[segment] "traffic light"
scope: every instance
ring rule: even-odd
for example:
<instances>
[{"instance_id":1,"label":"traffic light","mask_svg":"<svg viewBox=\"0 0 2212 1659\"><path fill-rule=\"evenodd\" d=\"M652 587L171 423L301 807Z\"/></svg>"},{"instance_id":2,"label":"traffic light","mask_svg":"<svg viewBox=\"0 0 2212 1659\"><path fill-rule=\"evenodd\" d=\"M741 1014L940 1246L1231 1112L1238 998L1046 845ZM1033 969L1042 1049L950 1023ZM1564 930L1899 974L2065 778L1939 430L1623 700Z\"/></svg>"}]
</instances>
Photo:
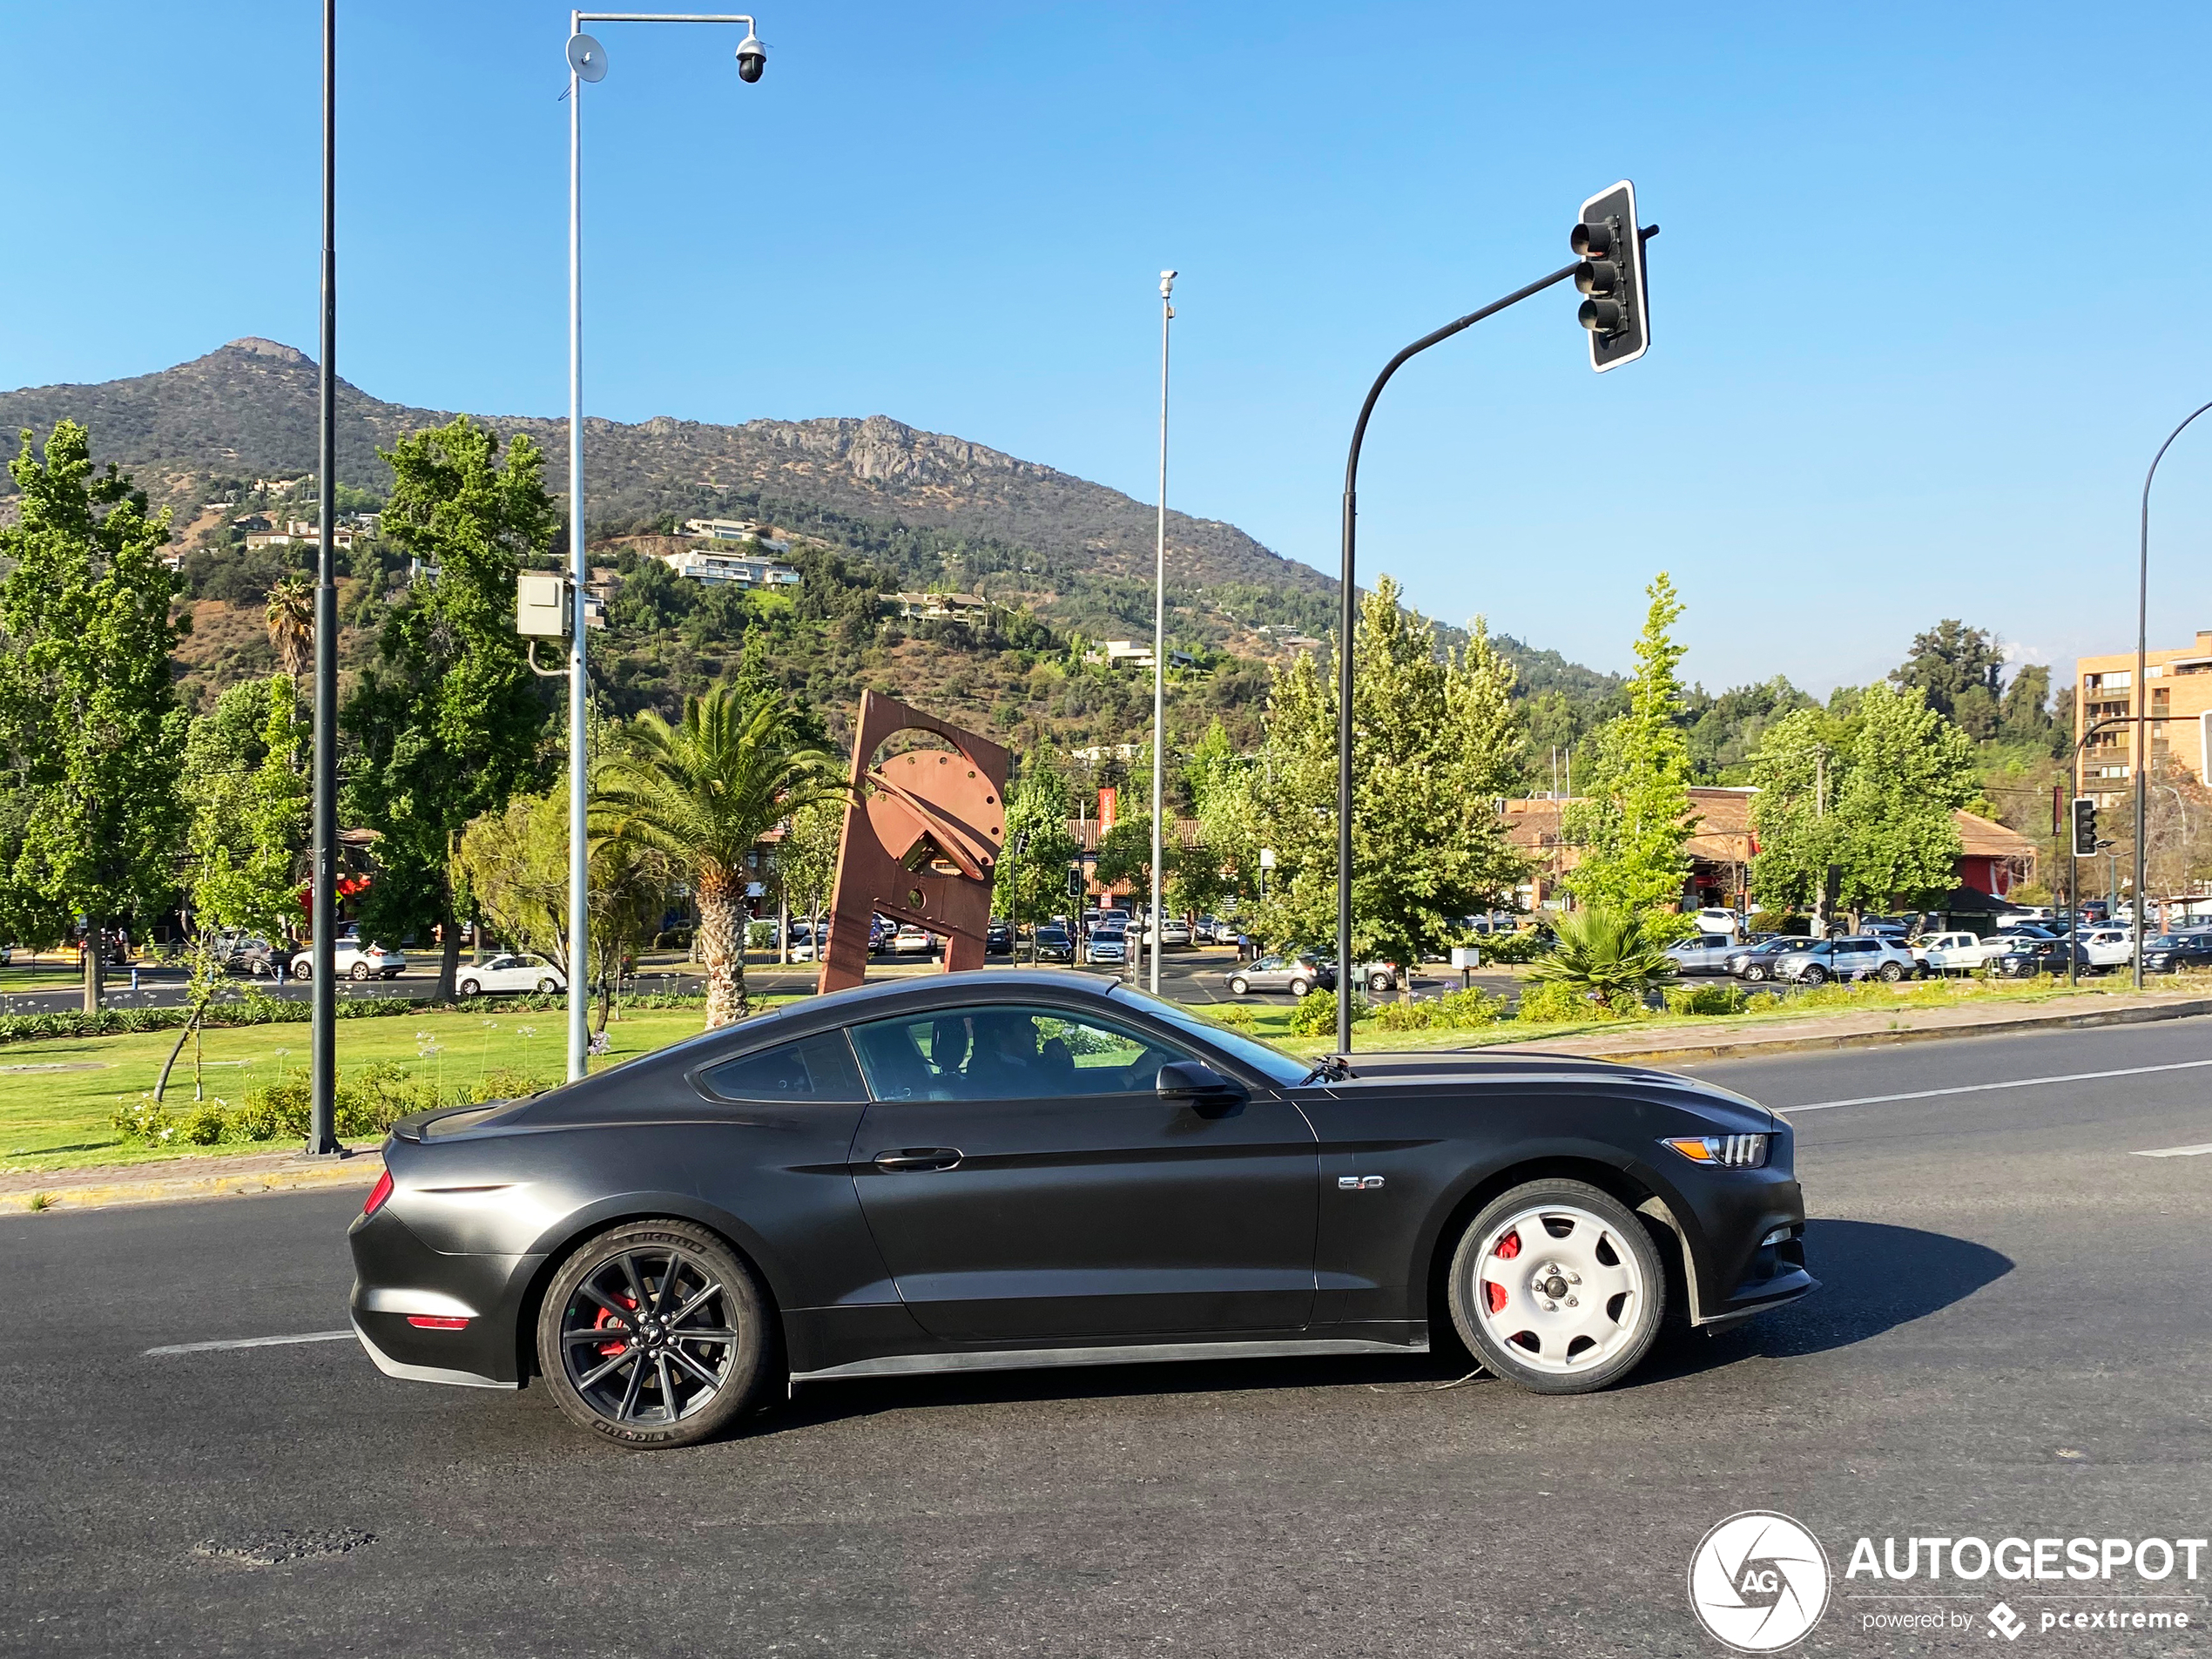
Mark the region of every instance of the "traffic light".
<instances>
[{"instance_id":1,"label":"traffic light","mask_svg":"<svg viewBox=\"0 0 2212 1659\"><path fill-rule=\"evenodd\" d=\"M2093 797L2074 797L2071 803L2071 819L2073 853L2076 858L2094 856L2097 850L2096 803Z\"/></svg>"},{"instance_id":2,"label":"traffic light","mask_svg":"<svg viewBox=\"0 0 2212 1659\"><path fill-rule=\"evenodd\" d=\"M1079 899L1085 895L1085 878L1083 869L1079 866L1070 866L1066 872L1067 886L1067 896L1072 899Z\"/></svg>"},{"instance_id":3,"label":"traffic light","mask_svg":"<svg viewBox=\"0 0 2212 1659\"><path fill-rule=\"evenodd\" d=\"M1577 315L1588 334L1592 368L1599 373L1642 356L1649 345L1649 324L1642 237L1637 219L1634 185L1626 179L1586 201L1569 239L1572 249L1581 260L1574 280L1585 297Z\"/></svg>"}]
</instances>

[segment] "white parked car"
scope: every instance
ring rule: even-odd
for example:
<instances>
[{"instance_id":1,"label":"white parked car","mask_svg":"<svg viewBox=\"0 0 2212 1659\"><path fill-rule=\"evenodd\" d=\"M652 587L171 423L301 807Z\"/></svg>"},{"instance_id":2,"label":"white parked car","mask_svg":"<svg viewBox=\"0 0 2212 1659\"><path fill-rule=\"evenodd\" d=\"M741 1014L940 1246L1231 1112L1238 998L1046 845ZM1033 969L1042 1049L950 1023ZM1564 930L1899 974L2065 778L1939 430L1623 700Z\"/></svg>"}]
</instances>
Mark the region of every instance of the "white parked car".
<instances>
[{"instance_id":1,"label":"white parked car","mask_svg":"<svg viewBox=\"0 0 2212 1659\"><path fill-rule=\"evenodd\" d=\"M2134 954L2133 931L2129 927L2100 926L2086 929L2080 936L2080 941L2091 966L2100 968L2112 968L2125 965L2132 961Z\"/></svg>"},{"instance_id":2,"label":"white parked car","mask_svg":"<svg viewBox=\"0 0 2212 1659\"><path fill-rule=\"evenodd\" d=\"M395 978L408 965L403 951L373 943L364 944L356 937L341 937L334 945L334 966L336 976L358 981ZM311 978L314 971L314 953L311 947L303 947L292 961L292 970L302 978Z\"/></svg>"},{"instance_id":3,"label":"white parked car","mask_svg":"<svg viewBox=\"0 0 2212 1659\"><path fill-rule=\"evenodd\" d=\"M1941 974L1979 971L2008 948L2013 936L2001 934L1986 940L1966 930L1921 935L1910 943L1911 953L1928 974Z\"/></svg>"},{"instance_id":4,"label":"white parked car","mask_svg":"<svg viewBox=\"0 0 2212 1659\"><path fill-rule=\"evenodd\" d=\"M1745 931L1744 920L1731 909L1719 907L1709 907L1699 909L1695 918L1701 934L1710 935L1723 935L1732 939Z\"/></svg>"},{"instance_id":5,"label":"white parked car","mask_svg":"<svg viewBox=\"0 0 2212 1659\"><path fill-rule=\"evenodd\" d=\"M893 937L890 948L894 954L934 954L938 948L937 937L925 929L909 925L901 925Z\"/></svg>"},{"instance_id":6,"label":"white parked car","mask_svg":"<svg viewBox=\"0 0 2212 1659\"><path fill-rule=\"evenodd\" d=\"M561 969L539 954L509 954L493 957L481 964L464 966L457 975L456 988L461 996L502 993L556 994L566 988L566 979Z\"/></svg>"}]
</instances>

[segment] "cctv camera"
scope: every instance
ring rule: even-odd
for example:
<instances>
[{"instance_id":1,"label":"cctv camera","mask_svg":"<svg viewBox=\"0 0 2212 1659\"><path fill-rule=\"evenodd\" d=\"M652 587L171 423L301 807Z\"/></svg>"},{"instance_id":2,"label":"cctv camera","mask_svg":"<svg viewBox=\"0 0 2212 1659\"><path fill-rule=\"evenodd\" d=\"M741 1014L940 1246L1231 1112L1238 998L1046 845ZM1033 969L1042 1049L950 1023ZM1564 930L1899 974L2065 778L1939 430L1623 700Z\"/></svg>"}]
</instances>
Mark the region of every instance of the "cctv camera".
<instances>
[{"instance_id":1,"label":"cctv camera","mask_svg":"<svg viewBox=\"0 0 2212 1659\"><path fill-rule=\"evenodd\" d=\"M765 68L765 47L750 30L735 51L741 80L749 84L759 81Z\"/></svg>"}]
</instances>

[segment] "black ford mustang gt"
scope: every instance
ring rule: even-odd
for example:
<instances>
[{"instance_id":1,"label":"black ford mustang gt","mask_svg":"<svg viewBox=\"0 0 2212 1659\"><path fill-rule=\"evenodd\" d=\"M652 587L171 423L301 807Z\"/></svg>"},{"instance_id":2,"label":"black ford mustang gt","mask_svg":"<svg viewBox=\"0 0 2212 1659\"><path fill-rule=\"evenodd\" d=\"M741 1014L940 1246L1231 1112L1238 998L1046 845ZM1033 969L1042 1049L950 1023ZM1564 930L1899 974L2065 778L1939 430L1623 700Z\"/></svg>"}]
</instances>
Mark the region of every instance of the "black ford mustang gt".
<instances>
[{"instance_id":1,"label":"black ford mustang gt","mask_svg":"<svg viewBox=\"0 0 2212 1659\"><path fill-rule=\"evenodd\" d=\"M384 1175L352 1229L354 1326L374 1362L393 1377L503 1388L541 1376L570 1420L622 1444L670 1447L701 1440L780 1387L817 1379L1225 1356L1425 1352L1442 1321L1493 1373L1540 1393L1587 1392L1619 1380L1644 1358L1672 1301L1691 1325L1722 1326L1817 1289L1803 1262L1803 1207L1788 1124L1752 1103L1691 1080L1598 1062L1523 1055L1450 1056L1388 1069L1303 1062L1120 985L1052 970L1017 970L880 985L804 1001L526 1101L418 1115L395 1127Z\"/></svg>"}]
</instances>

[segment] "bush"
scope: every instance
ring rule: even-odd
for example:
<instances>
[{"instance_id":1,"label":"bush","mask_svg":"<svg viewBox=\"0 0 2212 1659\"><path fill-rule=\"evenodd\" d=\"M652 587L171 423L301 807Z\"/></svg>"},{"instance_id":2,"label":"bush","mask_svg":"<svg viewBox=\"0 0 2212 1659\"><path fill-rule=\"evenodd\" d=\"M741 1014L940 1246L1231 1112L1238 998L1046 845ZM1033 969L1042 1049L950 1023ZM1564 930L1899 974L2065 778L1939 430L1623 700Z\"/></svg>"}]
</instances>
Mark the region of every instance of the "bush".
<instances>
[{"instance_id":1,"label":"bush","mask_svg":"<svg viewBox=\"0 0 2212 1659\"><path fill-rule=\"evenodd\" d=\"M1614 1010L1581 988L1563 981L1546 981L1532 983L1522 991L1514 1016L1517 1021L1528 1023L1558 1023L1614 1018Z\"/></svg>"},{"instance_id":2,"label":"bush","mask_svg":"<svg viewBox=\"0 0 2212 1659\"><path fill-rule=\"evenodd\" d=\"M1472 1029L1493 1024L1503 1017L1504 998L1479 990L1450 991L1426 1001L1390 1001L1375 1006L1371 1022L1378 1029L1388 1031Z\"/></svg>"},{"instance_id":3,"label":"bush","mask_svg":"<svg viewBox=\"0 0 2212 1659\"><path fill-rule=\"evenodd\" d=\"M1290 1030L1295 1035L1305 1036L1334 1035L1338 1015L1337 999L1335 992L1317 989L1311 992L1294 1007L1290 1022ZM1356 1023L1369 1016L1369 1006L1355 988L1352 1003L1352 1019Z\"/></svg>"},{"instance_id":4,"label":"bush","mask_svg":"<svg viewBox=\"0 0 2212 1659\"><path fill-rule=\"evenodd\" d=\"M1676 974L1676 963L1665 953L1666 940L1686 918L1664 914L1640 913L1594 906L1559 917L1557 948L1533 969L1537 979L1561 983L1602 1001L1620 1013L1641 1008L1645 994L1672 982Z\"/></svg>"},{"instance_id":5,"label":"bush","mask_svg":"<svg viewBox=\"0 0 2212 1659\"><path fill-rule=\"evenodd\" d=\"M1811 929L1811 918L1793 913L1762 911L1751 916L1748 930L1786 935L1798 935L1809 934Z\"/></svg>"},{"instance_id":6,"label":"bush","mask_svg":"<svg viewBox=\"0 0 2212 1659\"><path fill-rule=\"evenodd\" d=\"M1486 961L1507 965L1525 964L1534 961L1552 948L1554 941L1534 928L1508 934L1476 936L1467 941L1481 948Z\"/></svg>"},{"instance_id":7,"label":"bush","mask_svg":"<svg viewBox=\"0 0 2212 1659\"><path fill-rule=\"evenodd\" d=\"M1230 1029L1248 1034L1257 1028L1258 1011L1249 1005L1226 1002L1209 1006L1203 1011L1212 1022Z\"/></svg>"},{"instance_id":8,"label":"bush","mask_svg":"<svg viewBox=\"0 0 2212 1659\"><path fill-rule=\"evenodd\" d=\"M1750 1005L1750 996L1741 987L1726 983L1709 983L1696 986L1679 985L1665 992L1665 1005L1669 1012L1679 1015L1725 1015L1741 1013Z\"/></svg>"},{"instance_id":9,"label":"bush","mask_svg":"<svg viewBox=\"0 0 2212 1659\"><path fill-rule=\"evenodd\" d=\"M306 1069L293 1069L276 1082L249 1090L241 1104L234 1107L221 1100L206 1102L173 1116L145 1096L132 1104L118 1104L110 1121L123 1136L155 1145L181 1142L188 1144L253 1143L307 1137L312 1109L311 1077ZM335 1130L343 1138L363 1138L386 1133L398 1119L421 1110L523 1097L551 1086L535 1075L511 1069L490 1071L479 1080L440 1089L434 1084L388 1062L374 1062L337 1078L334 1104Z\"/></svg>"},{"instance_id":10,"label":"bush","mask_svg":"<svg viewBox=\"0 0 2212 1659\"><path fill-rule=\"evenodd\" d=\"M196 1104L183 1114L178 1123L177 1137L184 1142L197 1145L212 1145L224 1138L226 1124L226 1103L219 1099Z\"/></svg>"}]
</instances>

